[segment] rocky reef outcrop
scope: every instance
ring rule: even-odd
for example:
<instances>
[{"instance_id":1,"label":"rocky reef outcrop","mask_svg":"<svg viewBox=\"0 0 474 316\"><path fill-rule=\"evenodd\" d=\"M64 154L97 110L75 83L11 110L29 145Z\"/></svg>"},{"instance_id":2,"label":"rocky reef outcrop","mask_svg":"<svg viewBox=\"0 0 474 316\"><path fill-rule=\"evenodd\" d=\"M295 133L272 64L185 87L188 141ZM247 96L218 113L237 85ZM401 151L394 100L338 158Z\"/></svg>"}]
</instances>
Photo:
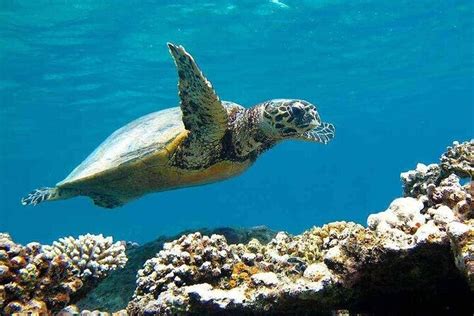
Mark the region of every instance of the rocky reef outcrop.
<instances>
[{"instance_id":1,"label":"rocky reef outcrop","mask_svg":"<svg viewBox=\"0 0 474 316\"><path fill-rule=\"evenodd\" d=\"M124 268L112 272L108 277L76 303L78 310L87 310L118 311L125 308L132 297L136 286L137 271L142 268L145 262L156 255L162 249L164 244L180 238L181 236L197 232L195 231L186 231L174 236L162 236L144 245L127 247L126 254L129 260ZM224 236L229 244L247 243L252 239L256 239L265 244L269 242L277 233L267 228L262 226L261 227L243 228L230 228L226 227L222 228L210 229L203 228L196 230L203 235L211 235L216 234Z\"/></svg>"},{"instance_id":2,"label":"rocky reef outcrop","mask_svg":"<svg viewBox=\"0 0 474 316\"><path fill-rule=\"evenodd\" d=\"M186 232L173 238L163 238L139 247L128 247L104 237L88 235L77 238L63 238L49 247L33 243L23 246L15 244L7 234L0 234L0 309L3 313L60 311L60 315L108 315L97 310L112 312L116 315L243 315L289 314L294 315L346 315L350 313L378 314L419 314L472 315L474 311L474 206L473 197L474 145L472 141L452 144L442 156L438 164L418 164L415 170L402 173L403 196L392 201L384 211L369 215L366 226L351 222L340 221L313 228L294 236L285 232L276 233L264 228L243 230L223 229Z\"/></svg>"},{"instance_id":3,"label":"rocky reef outcrop","mask_svg":"<svg viewBox=\"0 0 474 316\"><path fill-rule=\"evenodd\" d=\"M105 238L101 235L96 236L92 235L81 236L77 239L70 237L61 239L50 246L43 246L37 243L30 243L25 246L15 243L8 234L0 234L0 313L8 315L16 313L35 313L46 314L60 310L70 303L80 298L83 288L90 289L93 283L101 280L112 270L122 267L127 260L125 253L125 247L119 243L113 243L111 238Z\"/></svg>"},{"instance_id":4,"label":"rocky reef outcrop","mask_svg":"<svg viewBox=\"0 0 474 316\"><path fill-rule=\"evenodd\" d=\"M267 245L255 240L230 246L222 235L205 236L199 233L187 234L165 245L155 257L148 260L138 272L137 287L127 309L130 314L166 315L216 313L226 314L305 313L323 313L342 308L356 311L379 312L386 308L400 308L398 298L422 300L427 295L435 295L438 300L424 307L426 312L446 309L461 314L471 309L473 283L473 251L474 217L472 195L473 156L474 142L454 143L442 157L440 163L428 166L418 165L416 170L401 174L405 196L394 200L385 211L368 216L367 227L351 222L336 222L313 228L296 237L280 231Z\"/></svg>"}]
</instances>

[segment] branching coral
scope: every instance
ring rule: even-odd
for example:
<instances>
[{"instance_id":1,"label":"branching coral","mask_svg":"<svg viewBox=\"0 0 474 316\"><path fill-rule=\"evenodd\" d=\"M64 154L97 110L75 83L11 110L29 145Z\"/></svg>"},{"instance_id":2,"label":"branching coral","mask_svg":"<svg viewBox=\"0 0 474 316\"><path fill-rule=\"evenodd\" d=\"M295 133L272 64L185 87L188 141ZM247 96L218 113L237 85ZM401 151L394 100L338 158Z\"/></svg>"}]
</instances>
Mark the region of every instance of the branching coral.
<instances>
[{"instance_id":1,"label":"branching coral","mask_svg":"<svg viewBox=\"0 0 474 316\"><path fill-rule=\"evenodd\" d=\"M27 312L48 313L52 311L58 311L69 303L73 295L77 293L89 281L85 273L79 273L75 261L61 253L53 251L44 251L44 247L37 243L32 243L22 246L13 242L8 234L0 234L0 313L5 314L10 314L18 312ZM93 258L107 258L110 254L103 246L93 249ZM123 261L124 250L113 252ZM105 270L101 270L100 276L105 276ZM119 266L109 266L108 271ZM101 252L105 251L106 255Z\"/></svg>"},{"instance_id":2,"label":"branching coral","mask_svg":"<svg viewBox=\"0 0 474 316\"><path fill-rule=\"evenodd\" d=\"M76 239L72 237L61 238L57 241L53 242L53 246L44 246L44 252L50 255L61 255L67 258L73 268L73 273L78 277L82 279L89 279L87 278L99 279L105 277L109 272L118 268L122 268L126 264L127 260L125 253L125 246L120 242L113 243L112 237L103 237L103 235L95 235L87 234L80 236Z\"/></svg>"},{"instance_id":3,"label":"branching coral","mask_svg":"<svg viewBox=\"0 0 474 316\"><path fill-rule=\"evenodd\" d=\"M3 233L0 237L0 298L0 312L7 314L11 314L17 312L40 312L45 313L51 310L56 310L62 308L69 302L70 296L76 292L82 285L82 281L73 274L67 259L61 256L51 256L42 252L39 244L35 243L31 243L26 246L22 246L15 243L11 240L10 236Z\"/></svg>"}]
</instances>

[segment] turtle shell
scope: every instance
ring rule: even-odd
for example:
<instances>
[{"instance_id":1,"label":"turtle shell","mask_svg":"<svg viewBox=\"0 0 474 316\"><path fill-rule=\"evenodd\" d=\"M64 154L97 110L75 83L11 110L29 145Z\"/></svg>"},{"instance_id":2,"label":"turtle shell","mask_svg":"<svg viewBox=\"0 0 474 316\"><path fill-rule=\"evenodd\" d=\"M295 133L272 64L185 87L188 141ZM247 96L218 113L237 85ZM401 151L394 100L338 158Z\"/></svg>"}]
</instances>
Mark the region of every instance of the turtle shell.
<instances>
[{"instance_id":1,"label":"turtle shell","mask_svg":"<svg viewBox=\"0 0 474 316\"><path fill-rule=\"evenodd\" d=\"M149 155L153 155L166 150L166 146L174 141L178 135L186 130L182 121L182 113L180 107L175 107L146 115L131 122L113 133L98 147L78 166L63 180L56 185L61 186L68 185L97 177L107 171L110 171L119 167L125 167L132 162Z\"/></svg>"}]
</instances>

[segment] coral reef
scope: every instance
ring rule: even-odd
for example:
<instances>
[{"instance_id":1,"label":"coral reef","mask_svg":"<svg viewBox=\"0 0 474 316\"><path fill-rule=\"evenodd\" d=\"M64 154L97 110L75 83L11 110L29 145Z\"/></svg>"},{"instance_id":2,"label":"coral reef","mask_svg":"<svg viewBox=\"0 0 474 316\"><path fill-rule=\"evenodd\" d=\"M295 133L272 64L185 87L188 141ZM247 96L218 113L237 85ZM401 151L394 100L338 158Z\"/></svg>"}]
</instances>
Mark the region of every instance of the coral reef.
<instances>
[{"instance_id":1,"label":"coral reef","mask_svg":"<svg viewBox=\"0 0 474 316\"><path fill-rule=\"evenodd\" d=\"M474 220L468 220L466 223L452 222L447 226L447 233L450 239L455 259L456 267L466 275L472 291L474 291Z\"/></svg>"},{"instance_id":2,"label":"coral reef","mask_svg":"<svg viewBox=\"0 0 474 316\"><path fill-rule=\"evenodd\" d=\"M404 195L416 198L420 195L427 195L429 191L438 186L442 181L451 176L450 182L456 182L456 179L465 178L473 179L474 175L474 140L461 143L455 141L452 146L448 147L446 152L441 155L440 164L431 164L427 166L423 164L418 164L415 170L405 172L401 174L401 180L403 184Z\"/></svg>"},{"instance_id":3,"label":"coral reef","mask_svg":"<svg viewBox=\"0 0 474 316\"><path fill-rule=\"evenodd\" d=\"M73 315L88 316L127 316L128 314L126 310L120 310L116 312L111 313L98 310L95 310L91 311L86 309L82 310L78 307L75 305L69 305L56 314L58 316L69 316Z\"/></svg>"},{"instance_id":4,"label":"coral reef","mask_svg":"<svg viewBox=\"0 0 474 316\"><path fill-rule=\"evenodd\" d=\"M404 196L393 200L386 210L369 216L366 227L356 223L340 221L313 228L299 235L293 236L284 232L274 233L264 228L237 231L227 228L210 231L186 232L174 238L161 237L157 241L138 247L126 248L123 243L113 243L110 238L89 235L63 238L49 247L33 243L23 246L15 244L7 234L0 234L0 310L5 314L20 312L56 312L60 315L113 315L256 314L302 314L321 315L354 313L387 314L436 314L441 311L455 315L472 315L474 286L474 246L473 159L474 141L461 143L455 141L441 157L439 164L417 165L415 170L401 173ZM112 272L103 282L99 283L111 271L126 264L124 270ZM132 260L127 261L125 251Z\"/></svg>"},{"instance_id":5,"label":"coral reef","mask_svg":"<svg viewBox=\"0 0 474 316\"><path fill-rule=\"evenodd\" d=\"M90 247L91 242L75 243L76 247L79 251L76 256L67 256L65 252L51 251L55 247L42 246L37 243L30 243L25 246L14 243L8 234L0 234L0 310L1 314L25 313L38 313L45 314L51 312L58 311L67 305L90 281L87 273L82 273L86 270L77 269L83 264L74 259L78 256L84 259L87 254L96 258L109 257L108 247ZM122 263L101 270L101 274L97 274L97 278L105 277L107 271L120 267ZM115 250L114 255L124 263L124 250ZM91 235L86 238L99 240L104 237ZM71 242L78 241L71 238L67 238ZM83 235L77 240L84 240ZM111 242L111 238L106 240Z\"/></svg>"},{"instance_id":6,"label":"coral reef","mask_svg":"<svg viewBox=\"0 0 474 316\"><path fill-rule=\"evenodd\" d=\"M404 190L404 195L407 196L416 197L421 194L427 194L428 186L434 184L435 186L441 174L441 167L436 164L431 164L427 166L421 163L416 166L416 169L401 173L401 180L403 184Z\"/></svg>"},{"instance_id":7,"label":"coral reef","mask_svg":"<svg viewBox=\"0 0 474 316\"><path fill-rule=\"evenodd\" d=\"M111 271L125 266L127 259L125 252L125 246L120 242L113 243L112 237L103 237L103 234L97 235L85 234L80 236L76 239L70 236L69 237L61 238L50 246L44 246L44 252L52 256L65 256L71 265L73 273L78 277L82 279L90 279L88 278L99 279L104 277Z\"/></svg>"},{"instance_id":8,"label":"coral reef","mask_svg":"<svg viewBox=\"0 0 474 316\"><path fill-rule=\"evenodd\" d=\"M254 240L230 246L220 235L204 236L199 233L185 235L166 245L154 258L148 260L138 273L137 288L127 309L130 314L161 314L168 315L194 313L249 313L314 312L329 311L341 306L357 310L368 309L367 297L376 297L381 301L372 304L371 309L391 303L384 296L405 295L405 301L415 292L420 300L428 289L442 292L441 300L426 308L449 308L456 312L464 312L473 306L466 304L472 296L469 287L473 288L473 208L470 184L461 185L461 177L472 176L472 141L461 144L455 142L441 158L441 164L423 165L401 175L405 196L394 200L385 211L368 216L367 227L351 222L336 222L313 228L296 237L280 231L267 245ZM457 293L446 293L441 289L448 285L458 289Z\"/></svg>"},{"instance_id":9,"label":"coral reef","mask_svg":"<svg viewBox=\"0 0 474 316\"><path fill-rule=\"evenodd\" d=\"M442 155L440 165L444 172L447 174L453 173L462 178L474 178L474 140L470 140L462 143L455 141L452 146L448 147L447 151Z\"/></svg>"},{"instance_id":10,"label":"coral reef","mask_svg":"<svg viewBox=\"0 0 474 316\"><path fill-rule=\"evenodd\" d=\"M11 240L10 236L3 233L0 237L0 296L2 299L0 302L0 311L5 314L11 314L17 312L40 312L45 313L50 310L56 310L65 306L70 301L70 296L80 289L83 284L81 280L73 274L70 268L70 264L67 259L61 256L50 256L41 251L41 245L35 243L31 243L25 246L18 245Z\"/></svg>"},{"instance_id":11,"label":"coral reef","mask_svg":"<svg viewBox=\"0 0 474 316\"><path fill-rule=\"evenodd\" d=\"M157 254L163 247L164 243L178 239L180 236L190 234L192 231L186 231L174 236L162 236L153 241L138 247L127 248L126 253L129 260L124 268L119 270L113 271L105 280L100 283L75 304L82 310L94 310L98 309L106 311L117 311L125 308L131 299L136 287L136 279L137 271L142 268L145 262ZM275 232L263 226L248 228L228 228L228 227L212 229L212 230L203 228L198 230L202 235L209 235L218 234L224 236L229 244L247 243L251 240L266 244L275 236Z\"/></svg>"},{"instance_id":12,"label":"coral reef","mask_svg":"<svg viewBox=\"0 0 474 316\"><path fill-rule=\"evenodd\" d=\"M143 269L139 270L138 274L136 294L137 302L140 306L140 310L132 310L130 311L140 313L143 306L147 310L145 301L148 296L157 297L161 292L175 289L184 284L195 284L212 282L231 272L231 268L236 262L224 237L220 235L203 236L199 233L185 235L175 241L165 244L162 251L160 251L156 257L151 259L146 262ZM172 292L171 292L168 299L174 300ZM145 294L145 300L141 300L142 294Z\"/></svg>"}]
</instances>

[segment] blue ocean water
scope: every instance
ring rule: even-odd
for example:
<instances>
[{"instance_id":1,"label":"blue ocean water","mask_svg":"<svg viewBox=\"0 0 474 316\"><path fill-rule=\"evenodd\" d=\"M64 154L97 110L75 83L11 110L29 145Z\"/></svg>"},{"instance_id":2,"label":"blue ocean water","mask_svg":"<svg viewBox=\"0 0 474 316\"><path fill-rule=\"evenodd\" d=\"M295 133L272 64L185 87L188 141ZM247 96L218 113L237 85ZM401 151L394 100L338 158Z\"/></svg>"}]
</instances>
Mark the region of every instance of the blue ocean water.
<instances>
[{"instance_id":1,"label":"blue ocean water","mask_svg":"<svg viewBox=\"0 0 474 316\"><path fill-rule=\"evenodd\" d=\"M49 242L61 236L87 233L101 233L123 239L144 242L157 236L200 227L266 225L274 229L298 233L312 226L335 220L349 220L364 223L368 214L385 209L392 199L401 195L399 173L415 167L417 162L433 163L453 140L465 140L473 137L474 61L473 1L284 0L202 1L61 1L26 1L0 0L0 231L7 231L19 242ZM20 198L34 188L53 185L62 179L114 130L142 115L178 104L175 67L166 47L168 41L183 45L194 57L222 99L233 101L248 107L271 98L301 98L317 104L323 120L336 124L336 138L328 145L298 142L285 142L263 155L252 168L241 176L215 184L148 195L114 211L98 208L85 197L28 207L20 206Z\"/></svg>"}]
</instances>

